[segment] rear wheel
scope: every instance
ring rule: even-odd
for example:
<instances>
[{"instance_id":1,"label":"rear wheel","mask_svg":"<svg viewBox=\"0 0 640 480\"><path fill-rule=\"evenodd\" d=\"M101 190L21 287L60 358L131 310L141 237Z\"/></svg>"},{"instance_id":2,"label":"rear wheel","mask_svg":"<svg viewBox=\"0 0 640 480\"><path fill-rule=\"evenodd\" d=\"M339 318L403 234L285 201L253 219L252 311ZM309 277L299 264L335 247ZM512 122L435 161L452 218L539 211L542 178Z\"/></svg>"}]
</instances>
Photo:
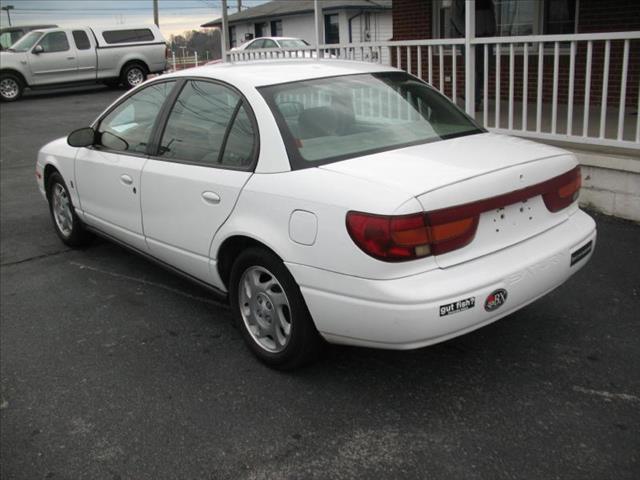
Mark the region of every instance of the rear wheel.
<instances>
[{"instance_id":1,"label":"rear wheel","mask_svg":"<svg viewBox=\"0 0 640 480\"><path fill-rule=\"evenodd\" d=\"M72 247L78 247L86 244L91 240L91 235L85 230L84 226L75 212L68 189L62 177L59 173L55 172L49 177L47 189L50 211L56 233L65 244Z\"/></svg>"},{"instance_id":2,"label":"rear wheel","mask_svg":"<svg viewBox=\"0 0 640 480\"><path fill-rule=\"evenodd\" d=\"M229 292L232 314L236 323L241 330L245 341L252 352L263 362L272 367L285 370L298 367L315 359L321 350L322 342L309 313L299 288L281 260L274 254L262 248L251 248L240 254L232 267Z\"/></svg>"},{"instance_id":3,"label":"rear wheel","mask_svg":"<svg viewBox=\"0 0 640 480\"><path fill-rule=\"evenodd\" d=\"M146 80L147 76L147 72L146 68L142 65L138 63L131 63L133 64L126 65L122 72L120 80L123 85L128 89L134 88L142 83Z\"/></svg>"},{"instance_id":4,"label":"rear wheel","mask_svg":"<svg viewBox=\"0 0 640 480\"><path fill-rule=\"evenodd\" d=\"M15 101L19 99L23 93L24 87L22 80L16 75L9 73L3 73L0 77L0 100L7 102Z\"/></svg>"}]
</instances>

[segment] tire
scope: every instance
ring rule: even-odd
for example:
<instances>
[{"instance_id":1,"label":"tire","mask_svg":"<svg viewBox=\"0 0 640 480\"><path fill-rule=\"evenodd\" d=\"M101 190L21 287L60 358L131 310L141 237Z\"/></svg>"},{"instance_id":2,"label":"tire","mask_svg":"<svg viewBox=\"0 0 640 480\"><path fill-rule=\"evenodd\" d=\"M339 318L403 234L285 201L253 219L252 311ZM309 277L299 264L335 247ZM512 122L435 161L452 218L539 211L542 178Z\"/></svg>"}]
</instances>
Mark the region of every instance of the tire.
<instances>
[{"instance_id":1,"label":"tire","mask_svg":"<svg viewBox=\"0 0 640 480\"><path fill-rule=\"evenodd\" d=\"M126 89L130 89L135 87L139 85L146 80L148 74L145 66L139 63L130 63L125 66L122 71L120 79L120 83L122 83Z\"/></svg>"},{"instance_id":2,"label":"tire","mask_svg":"<svg viewBox=\"0 0 640 480\"><path fill-rule=\"evenodd\" d=\"M22 96L24 89L24 83L20 77L11 73L4 73L0 75L0 100L4 102L10 102L18 100Z\"/></svg>"},{"instance_id":3,"label":"tire","mask_svg":"<svg viewBox=\"0 0 640 480\"><path fill-rule=\"evenodd\" d=\"M93 236L86 230L83 224L75 212L68 189L62 177L58 172L53 172L49 178L47 184L47 196L49 204L49 209L55 230L60 239L67 245L74 248L83 246L88 244Z\"/></svg>"},{"instance_id":4,"label":"tire","mask_svg":"<svg viewBox=\"0 0 640 480\"><path fill-rule=\"evenodd\" d=\"M316 329L298 286L282 261L270 251L260 248L250 248L241 253L233 264L230 277L229 297L233 318L249 348L256 357L268 366L281 370L289 370L299 367L316 359L322 348L323 342Z\"/></svg>"}]
</instances>

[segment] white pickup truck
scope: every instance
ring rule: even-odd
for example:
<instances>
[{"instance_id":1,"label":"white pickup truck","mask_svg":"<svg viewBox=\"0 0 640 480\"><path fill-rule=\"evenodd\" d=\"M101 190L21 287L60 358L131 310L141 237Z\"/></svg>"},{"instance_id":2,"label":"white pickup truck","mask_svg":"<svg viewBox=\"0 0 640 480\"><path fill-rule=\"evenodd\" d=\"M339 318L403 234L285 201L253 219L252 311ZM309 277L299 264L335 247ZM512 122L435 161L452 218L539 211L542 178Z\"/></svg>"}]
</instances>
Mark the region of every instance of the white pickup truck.
<instances>
[{"instance_id":1,"label":"white pickup truck","mask_svg":"<svg viewBox=\"0 0 640 480\"><path fill-rule=\"evenodd\" d=\"M135 26L123 25L103 28L52 28L35 30L27 34L6 50L0 52L0 101L15 101L21 96L25 88L40 88L63 87L85 83L105 83L112 86L122 84L129 89L144 81L149 73L163 72L166 68L166 43L159 29L154 25Z\"/></svg>"}]
</instances>

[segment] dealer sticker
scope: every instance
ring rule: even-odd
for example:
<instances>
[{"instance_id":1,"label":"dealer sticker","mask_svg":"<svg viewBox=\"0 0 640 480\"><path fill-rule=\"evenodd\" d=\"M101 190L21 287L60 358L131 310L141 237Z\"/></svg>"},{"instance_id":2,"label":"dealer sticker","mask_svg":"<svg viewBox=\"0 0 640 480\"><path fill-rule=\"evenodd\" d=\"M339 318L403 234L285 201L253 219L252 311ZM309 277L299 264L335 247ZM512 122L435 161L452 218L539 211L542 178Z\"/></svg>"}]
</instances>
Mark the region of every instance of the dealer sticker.
<instances>
[{"instance_id":1,"label":"dealer sticker","mask_svg":"<svg viewBox=\"0 0 640 480\"><path fill-rule=\"evenodd\" d=\"M464 299L448 304L439 306L439 314L441 317L467 310L473 308L475 305L475 297L472 297Z\"/></svg>"}]
</instances>

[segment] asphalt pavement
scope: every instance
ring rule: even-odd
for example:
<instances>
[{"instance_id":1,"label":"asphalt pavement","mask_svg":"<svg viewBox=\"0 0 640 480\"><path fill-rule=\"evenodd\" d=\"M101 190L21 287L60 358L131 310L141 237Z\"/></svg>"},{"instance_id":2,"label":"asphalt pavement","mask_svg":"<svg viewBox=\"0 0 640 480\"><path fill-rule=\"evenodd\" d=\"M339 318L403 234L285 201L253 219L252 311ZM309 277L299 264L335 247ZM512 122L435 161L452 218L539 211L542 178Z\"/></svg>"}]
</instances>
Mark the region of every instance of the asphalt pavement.
<instances>
[{"instance_id":1,"label":"asphalt pavement","mask_svg":"<svg viewBox=\"0 0 640 480\"><path fill-rule=\"evenodd\" d=\"M0 478L5 479L316 479L368 478L471 479L640 479L640 226L598 215L599 242L591 263L555 292L499 322L449 342L407 353L330 346L317 364L292 373L279 373L262 366L251 356L231 323L228 308L206 291L104 240L82 250L69 250L55 236L45 203L35 186L34 167L37 150L47 142L87 124L122 92L99 87L80 91L31 95L19 102L0 106L1 321L0 326Z\"/></svg>"}]
</instances>

